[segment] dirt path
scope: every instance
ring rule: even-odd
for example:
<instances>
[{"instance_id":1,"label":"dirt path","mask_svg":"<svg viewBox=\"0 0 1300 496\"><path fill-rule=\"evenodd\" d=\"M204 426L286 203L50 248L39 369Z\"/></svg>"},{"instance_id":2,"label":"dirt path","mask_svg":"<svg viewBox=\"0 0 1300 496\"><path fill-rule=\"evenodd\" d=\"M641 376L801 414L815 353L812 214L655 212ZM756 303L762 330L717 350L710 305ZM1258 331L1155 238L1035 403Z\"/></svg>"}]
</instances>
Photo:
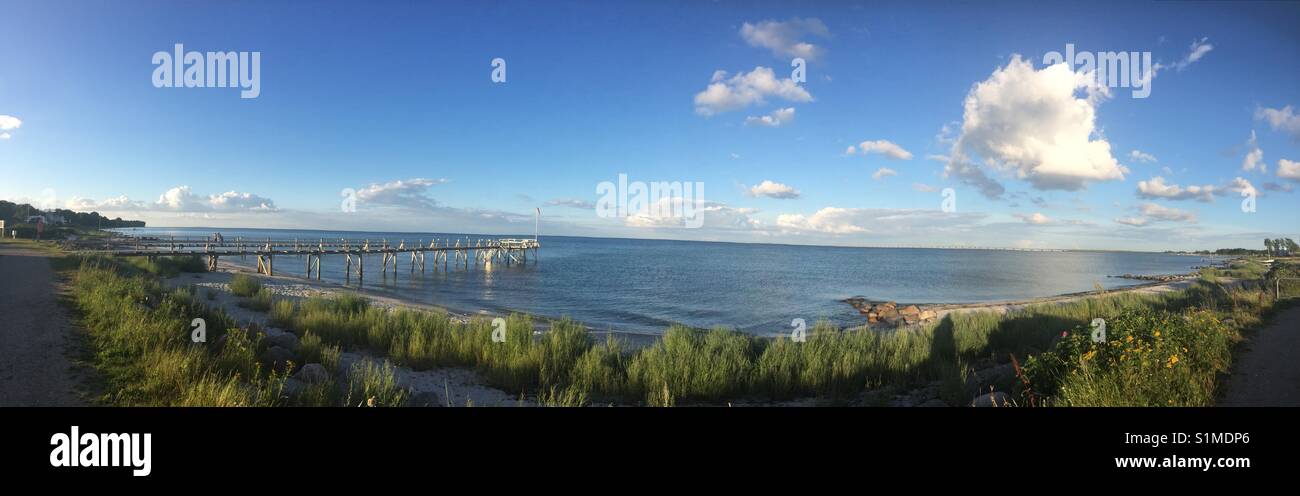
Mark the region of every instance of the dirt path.
<instances>
[{"instance_id":1,"label":"dirt path","mask_svg":"<svg viewBox=\"0 0 1300 496\"><path fill-rule=\"evenodd\" d=\"M1246 350L1240 355L1227 384L1225 397L1218 405L1225 406L1300 406L1300 360L1296 353L1300 353L1300 307L1292 307L1275 316L1271 324L1260 330L1245 344Z\"/></svg>"},{"instance_id":2,"label":"dirt path","mask_svg":"<svg viewBox=\"0 0 1300 496\"><path fill-rule=\"evenodd\" d=\"M71 344L72 327L65 310L57 300L54 273L44 253L12 244L0 244L0 406L75 406L83 404L74 390L77 381L66 351Z\"/></svg>"}]
</instances>

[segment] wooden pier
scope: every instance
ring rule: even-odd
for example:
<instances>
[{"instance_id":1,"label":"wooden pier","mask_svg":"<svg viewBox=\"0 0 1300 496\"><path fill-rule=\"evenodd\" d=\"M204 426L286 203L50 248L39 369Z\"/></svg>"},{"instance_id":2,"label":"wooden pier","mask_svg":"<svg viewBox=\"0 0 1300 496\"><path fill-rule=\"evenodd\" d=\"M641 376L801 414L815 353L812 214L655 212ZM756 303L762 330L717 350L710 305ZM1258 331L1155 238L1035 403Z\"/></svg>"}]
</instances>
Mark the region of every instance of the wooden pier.
<instances>
[{"instance_id":1,"label":"wooden pier","mask_svg":"<svg viewBox=\"0 0 1300 496\"><path fill-rule=\"evenodd\" d=\"M233 241L216 241L199 239L153 238L130 238L125 242L101 249L82 252L127 257L197 256L204 257L208 271L215 271L220 257L256 257L258 273L275 275L275 258L294 257L305 258L305 278L321 279L321 261L328 255L341 255L345 266L345 283L350 283L354 273L359 284L365 277L365 255L379 255L381 275L387 278L389 272L396 279L400 259L406 258L409 272L413 274L418 269L422 274L430 264L434 270L445 270L483 266L489 269L498 263L508 266L528 264L530 249L535 263L540 245L537 239L501 238L487 238L433 239L426 244L423 239L408 244L404 239L393 245L387 240L331 240L319 239L314 242L295 239L254 241L238 238Z\"/></svg>"}]
</instances>

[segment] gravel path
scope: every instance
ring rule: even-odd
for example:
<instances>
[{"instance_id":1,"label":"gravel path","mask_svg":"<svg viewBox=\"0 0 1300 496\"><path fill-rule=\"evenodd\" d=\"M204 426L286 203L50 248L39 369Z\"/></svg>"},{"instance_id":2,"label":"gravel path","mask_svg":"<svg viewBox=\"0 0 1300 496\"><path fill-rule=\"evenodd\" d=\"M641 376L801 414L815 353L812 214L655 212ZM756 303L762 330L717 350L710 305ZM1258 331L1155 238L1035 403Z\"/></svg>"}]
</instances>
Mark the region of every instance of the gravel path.
<instances>
[{"instance_id":1,"label":"gravel path","mask_svg":"<svg viewBox=\"0 0 1300 496\"><path fill-rule=\"evenodd\" d=\"M44 253L12 244L0 244L0 406L77 406L83 404L74 390L77 381L66 351L71 344L73 328L64 309L57 300L54 273Z\"/></svg>"},{"instance_id":2,"label":"gravel path","mask_svg":"<svg viewBox=\"0 0 1300 496\"><path fill-rule=\"evenodd\" d=\"M1300 307L1292 307L1275 316L1270 325L1257 331L1245 344L1247 350L1239 356L1227 384L1225 396L1219 406L1300 406L1300 361L1297 356L1300 351Z\"/></svg>"}]
</instances>

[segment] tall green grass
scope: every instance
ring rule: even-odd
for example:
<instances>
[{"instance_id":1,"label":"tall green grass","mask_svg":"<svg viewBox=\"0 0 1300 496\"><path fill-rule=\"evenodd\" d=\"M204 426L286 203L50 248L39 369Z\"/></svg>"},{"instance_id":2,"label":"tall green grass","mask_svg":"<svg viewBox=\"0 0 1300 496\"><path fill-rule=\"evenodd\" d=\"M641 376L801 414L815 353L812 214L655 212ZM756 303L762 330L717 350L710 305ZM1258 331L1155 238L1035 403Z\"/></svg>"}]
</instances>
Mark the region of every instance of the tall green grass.
<instances>
[{"instance_id":1,"label":"tall green grass","mask_svg":"<svg viewBox=\"0 0 1300 496\"><path fill-rule=\"evenodd\" d=\"M230 290L235 296L244 297L252 297L262 290L262 285L256 278L243 274L235 274L231 279L229 283Z\"/></svg>"},{"instance_id":2,"label":"tall green grass","mask_svg":"<svg viewBox=\"0 0 1300 496\"><path fill-rule=\"evenodd\" d=\"M381 404L400 404L405 392L397 389L391 366L366 369L343 391L332 379L307 387L294 395L287 389L288 376L274 371L257 356L263 347L258 330L240 327L224 313L207 307L191 286L167 291L156 278L132 263L95 257L83 259L71 275L72 300L87 331L85 338L91 354L89 361L103 379L99 402L116 406L315 406L343 405L355 398L374 399ZM339 366L340 349L307 335L297 350L301 356L321 362L333 377ZM207 334L205 342L193 343L191 321L195 318L204 318Z\"/></svg>"}]
</instances>

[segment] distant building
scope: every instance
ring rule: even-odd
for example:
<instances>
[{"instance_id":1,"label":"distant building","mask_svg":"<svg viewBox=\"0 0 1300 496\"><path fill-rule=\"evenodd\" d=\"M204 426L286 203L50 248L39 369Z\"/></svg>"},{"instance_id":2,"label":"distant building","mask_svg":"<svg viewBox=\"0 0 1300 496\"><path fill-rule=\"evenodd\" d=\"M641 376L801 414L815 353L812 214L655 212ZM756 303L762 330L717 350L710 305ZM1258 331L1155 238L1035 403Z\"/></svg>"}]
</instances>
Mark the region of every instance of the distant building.
<instances>
[{"instance_id":1,"label":"distant building","mask_svg":"<svg viewBox=\"0 0 1300 496\"><path fill-rule=\"evenodd\" d=\"M28 216L24 223L35 224L42 223L46 223L44 216L38 215Z\"/></svg>"}]
</instances>

